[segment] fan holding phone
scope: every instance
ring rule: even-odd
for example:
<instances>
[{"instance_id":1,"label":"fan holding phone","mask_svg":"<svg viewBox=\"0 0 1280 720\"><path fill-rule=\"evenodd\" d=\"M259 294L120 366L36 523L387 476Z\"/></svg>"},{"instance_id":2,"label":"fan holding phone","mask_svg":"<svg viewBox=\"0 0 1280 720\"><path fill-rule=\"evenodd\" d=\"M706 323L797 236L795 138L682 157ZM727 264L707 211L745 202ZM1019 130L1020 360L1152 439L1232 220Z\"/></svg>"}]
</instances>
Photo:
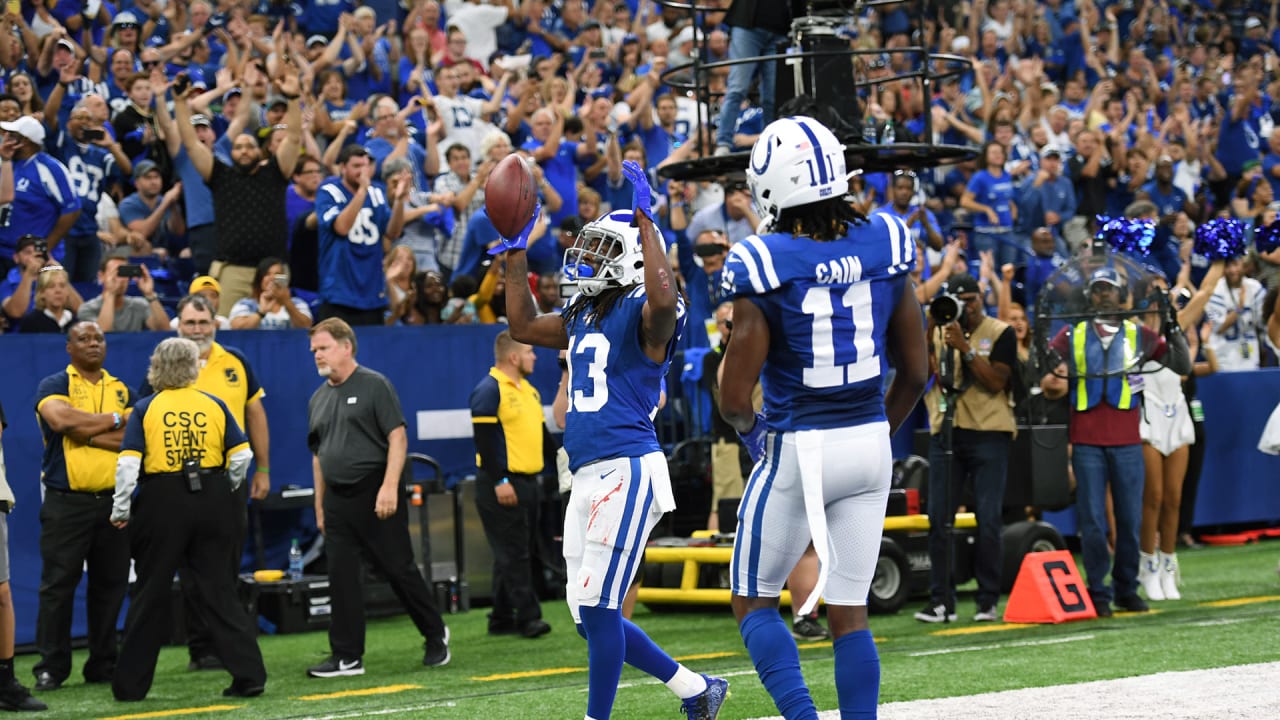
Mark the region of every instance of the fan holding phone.
<instances>
[{"instance_id":1,"label":"fan holding phone","mask_svg":"<svg viewBox=\"0 0 1280 720\"><path fill-rule=\"evenodd\" d=\"M97 235L98 228L96 220L97 206L109 179L119 174L119 167L130 167L130 160L118 142L104 129L101 118L97 118L87 104L77 103L70 112L63 129L56 133L49 150L66 168L76 168L73 184L81 212L64 239L62 262L72 282L90 282L95 279L101 256L101 243ZM60 71L60 81L64 86L80 77L76 63L71 63Z\"/></svg>"},{"instance_id":2,"label":"fan holding phone","mask_svg":"<svg viewBox=\"0 0 1280 720\"><path fill-rule=\"evenodd\" d=\"M130 264L125 257L111 256L103 264L97 278L102 287L102 293L97 297L83 303L77 313L79 320L96 321L103 332L135 332L145 330L165 331L170 328L169 318L155 291L154 282L146 265ZM130 283L135 284L142 297L127 294Z\"/></svg>"},{"instance_id":3,"label":"fan holding phone","mask_svg":"<svg viewBox=\"0 0 1280 720\"><path fill-rule=\"evenodd\" d=\"M279 258L266 258L257 265L253 282L253 295L237 301L230 312L231 329L262 329L267 330L311 327L313 320L310 309L304 301L291 295L288 268Z\"/></svg>"}]
</instances>

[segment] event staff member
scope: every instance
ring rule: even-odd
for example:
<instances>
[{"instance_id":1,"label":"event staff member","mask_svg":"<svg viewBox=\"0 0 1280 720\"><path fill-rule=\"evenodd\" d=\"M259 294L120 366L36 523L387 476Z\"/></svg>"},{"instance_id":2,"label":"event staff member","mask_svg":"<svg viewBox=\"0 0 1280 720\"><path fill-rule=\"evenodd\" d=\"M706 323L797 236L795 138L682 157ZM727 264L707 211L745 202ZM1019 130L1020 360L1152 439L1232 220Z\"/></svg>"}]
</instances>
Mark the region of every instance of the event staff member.
<instances>
[{"instance_id":1,"label":"event staff member","mask_svg":"<svg viewBox=\"0 0 1280 720\"><path fill-rule=\"evenodd\" d=\"M953 577L947 570L950 517L954 516L968 478L972 478L978 529L975 569L978 584L975 621L996 621L1003 563L1002 540L1002 512L1010 443L1016 430L1010 378L1017 361L1016 336L1011 326L986 314L978 281L967 273L951 277L943 291L961 301L960 315L947 325L929 327L930 359L934 382L925 399L930 415L930 468L928 508L930 519L929 548L931 563L931 597L929 605L915 615L917 620L933 623L956 619L956 601ZM940 470L948 464L945 439L941 433L944 415L943 385L947 386L946 399L955 403L954 426L949 476Z\"/></svg>"},{"instance_id":2,"label":"event staff member","mask_svg":"<svg viewBox=\"0 0 1280 720\"><path fill-rule=\"evenodd\" d=\"M1112 267L1100 267L1091 274L1087 288L1090 309L1098 316L1061 329L1049 345L1063 361L1041 379L1041 388L1048 400L1070 396L1069 439L1072 445L1072 467L1077 483L1076 506L1088 592L1100 618L1112 615L1111 602L1127 612L1145 612L1150 608L1138 594L1139 538L1145 482L1140 430L1141 397L1129 379L1143 358L1158 361L1179 375L1191 374L1192 365L1186 342L1176 322L1166 323L1162 336L1132 319L1115 317L1128 296L1128 280ZM1114 555L1107 539L1108 514L1106 505L1108 490L1113 501L1115 537Z\"/></svg>"},{"instance_id":3,"label":"event staff member","mask_svg":"<svg viewBox=\"0 0 1280 720\"><path fill-rule=\"evenodd\" d=\"M9 562L7 517L14 507L15 498L6 476L3 450L0 446L0 710L21 711L40 711L48 709L46 704L32 697L29 690L18 681L14 673L14 649L15 619L9 577ZM2 405L0 407L0 437L7 426Z\"/></svg>"},{"instance_id":4,"label":"event staff member","mask_svg":"<svg viewBox=\"0 0 1280 720\"><path fill-rule=\"evenodd\" d=\"M88 625L89 657L82 670L87 683L110 681L117 659L117 622L128 585L130 549L128 534L112 527L109 521L115 467L126 420L135 401L131 389L103 368L107 342L101 328L93 321L78 321L68 329L66 348L71 362L64 370L43 379L37 391L36 409L44 443L41 478L46 492L40 514L42 568L35 645L42 658L33 667L38 692L58 689L71 673L71 629L75 592L87 563L89 573L86 614Z\"/></svg>"},{"instance_id":5,"label":"event staff member","mask_svg":"<svg viewBox=\"0 0 1280 720\"><path fill-rule=\"evenodd\" d=\"M194 341L201 352L199 373L195 387L214 396L226 404L237 424L247 432L257 465L251 485L242 483L234 492L237 510L234 516L234 540L229 557L229 571L234 578L240 571L242 551L247 533L247 501L250 496L256 500L263 500L270 491L269 459L269 430L266 412L261 400L265 395L247 361L239 350L221 345L214 341L217 330L214 305L205 295L194 294L186 297L177 306L178 335ZM214 653L206 617L208 610L195 585L184 575L182 581L190 658L189 670L218 669L224 667ZM151 387L144 382L141 391L144 396L151 394Z\"/></svg>"},{"instance_id":6,"label":"event staff member","mask_svg":"<svg viewBox=\"0 0 1280 720\"><path fill-rule=\"evenodd\" d=\"M526 379L533 371L536 357L531 346L515 341L507 330L497 335L494 346L495 365L471 392L470 405L477 456L476 507L493 555L493 610L489 618L489 634L518 633L529 639L549 633L552 627L542 619L541 608L533 586L531 549L538 547L539 488L537 475L544 469L544 444L548 437L540 394Z\"/></svg>"},{"instance_id":7,"label":"event staff member","mask_svg":"<svg viewBox=\"0 0 1280 720\"><path fill-rule=\"evenodd\" d=\"M237 510L233 491L244 482L252 455L247 440L225 403L194 387L199 373L199 350L194 342L180 337L163 340L152 355L147 380L157 393L141 400L127 429L116 468L111 522L121 529L129 525L136 563L137 590L129 609L126 634L111 687L117 701L143 700L152 684L159 652L170 633L172 578L179 568L189 571L209 607L208 618L216 651L234 680L222 695L230 697L252 697L263 693L267 675L256 639L257 629L237 599L235 577L226 572L226 558L233 541L233 517ZM136 500L132 499L135 488L140 488Z\"/></svg>"},{"instance_id":8,"label":"event staff member","mask_svg":"<svg viewBox=\"0 0 1280 720\"><path fill-rule=\"evenodd\" d=\"M350 325L338 318L327 318L308 331L318 374L326 380L309 400L308 445L312 453L317 525L325 535L333 613L329 633L332 656L308 670L308 676L324 678L364 674L365 624L363 609L363 557L368 558L388 581L425 640L424 666L440 666L449 663L448 631L415 564L408 529L407 509L401 498L407 446L405 422L396 391L385 376L356 364L356 337Z\"/></svg>"},{"instance_id":9,"label":"event staff member","mask_svg":"<svg viewBox=\"0 0 1280 720\"><path fill-rule=\"evenodd\" d=\"M703 357L702 382L710 394L712 403L711 433L714 441L711 448L711 466L713 490L711 506L707 528L714 531L720 530L718 509L721 499L741 499L744 489L743 459L745 452L735 430L720 414L720 391L718 379L719 368L732 333L733 302L723 302L715 311L715 317L720 336L719 344ZM756 407L761 407L763 403L762 387L758 385L753 389L752 403Z\"/></svg>"}]
</instances>

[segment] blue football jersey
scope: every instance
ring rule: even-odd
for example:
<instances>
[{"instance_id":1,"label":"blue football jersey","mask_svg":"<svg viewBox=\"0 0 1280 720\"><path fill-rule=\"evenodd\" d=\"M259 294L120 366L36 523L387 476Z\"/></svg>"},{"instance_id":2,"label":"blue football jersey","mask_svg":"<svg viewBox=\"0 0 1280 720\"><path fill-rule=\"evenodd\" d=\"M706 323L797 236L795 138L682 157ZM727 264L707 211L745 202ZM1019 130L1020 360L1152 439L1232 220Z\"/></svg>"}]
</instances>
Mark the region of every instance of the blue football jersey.
<instances>
[{"instance_id":1,"label":"blue football jersey","mask_svg":"<svg viewBox=\"0 0 1280 720\"><path fill-rule=\"evenodd\" d=\"M386 286L382 266L383 257L382 240L393 214L385 186L377 180L371 184L355 221L346 235L339 235L334 228L334 222L354 196L337 176L328 179L320 186L316 198L316 213L319 219L319 248L320 298L324 302L366 310L386 307Z\"/></svg>"},{"instance_id":2,"label":"blue football jersey","mask_svg":"<svg viewBox=\"0 0 1280 720\"><path fill-rule=\"evenodd\" d=\"M637 457L660 450L653 421L659 404L661 383L668 369L672 352L682 332L686 319L684 301L678 300L676 328L663 363L654 362L641 347L642 309L646 301L645 289L642 283L619 301L602 320L592 325L585 316L577 316L568 328L569 400L563 442L572 470L600 460L623 457Z\"/></svg>"},{"instance_id":3,"label":"blue football jersey","mask_svg":"<svg viewBox=\"0 0 1280 720\"><path fill-rule=\"evenodd\" d=\"M65 129L60 129L55 137L52 149L54 155L65 165L73 192L80 199L81 213L68 234L72 236L95 236L98 228L96 215L101 193L107 185L118 180L118 170L113 155L106 149L98 145L77 143Z\"/></svg>"},{"instance_id":4,"label":"blue football jersey","mask_svg":"<svg viewBox=\"0 0 1280 720\"><path fill-rule=\"evenodd\" d=\"M12 161L16 195L5 211L0 208L0 255L11 257L16 248L17 240L25 234L34 234L44 238L53 229L62 215L81 210L81 198L76 194L66 167L53 156L42 151L24 160Z\"/></svg>"},{"instance_id":5,"label":"blue football jersey","mask_svg":"<svg viewBox=\"0 0 1280 720\"><path fill-rule=\"evenodd\" d=\"M845 237L828 243L781 233L749 238L732 246L724 271L724 290L735 298L748 298L762 310L770 330L770 344L762 375L768 430L791 431L851 426L886 420L881 379L887 364L885 337L889 322L915 259L915 244L902 220L884 213L874 213L867 224L853 225Z\"/></svg>"}]
</instances>

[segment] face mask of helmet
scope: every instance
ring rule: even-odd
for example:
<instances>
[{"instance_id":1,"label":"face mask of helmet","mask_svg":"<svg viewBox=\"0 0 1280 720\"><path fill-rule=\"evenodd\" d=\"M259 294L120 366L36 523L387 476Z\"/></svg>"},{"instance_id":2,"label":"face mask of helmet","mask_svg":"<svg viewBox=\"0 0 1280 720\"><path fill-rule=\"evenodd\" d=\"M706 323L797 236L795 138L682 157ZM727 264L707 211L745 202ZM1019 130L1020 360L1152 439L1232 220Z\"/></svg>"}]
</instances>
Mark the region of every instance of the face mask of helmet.
<instances>
[{"instance_id":1,"label":"face mask of helmet","mask_svg":"<svg viewBox=\"0 0 1280 720\"><path fill-rule=\"evenodd\" d=\"M633 215L630 211L615 211L587 224L578 235L573 246L565 252L563 266L566 281L574 282L578 291L592 297L609 287L626 287L643 282L643 260L638 229L630 226Z\"/></svg>"}]
</instances>

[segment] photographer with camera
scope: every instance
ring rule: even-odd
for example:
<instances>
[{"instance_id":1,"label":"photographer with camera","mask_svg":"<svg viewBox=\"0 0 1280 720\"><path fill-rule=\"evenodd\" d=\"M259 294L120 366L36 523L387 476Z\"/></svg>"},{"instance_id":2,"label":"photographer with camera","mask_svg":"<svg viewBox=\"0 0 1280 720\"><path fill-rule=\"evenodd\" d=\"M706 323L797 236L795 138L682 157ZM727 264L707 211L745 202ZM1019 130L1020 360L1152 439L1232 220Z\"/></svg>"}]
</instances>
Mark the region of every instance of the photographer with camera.
<instances>
[{"instance_id":1,"label":"photographer with camera","mask_svg":"<svg viewBox=\"0 0 1280 720\"><path fill-rule=\"evenodd\" d=\"M165 331L169 329L169 319L155 292L154 282L146 265L129 264L127 257L109 256L101 263L98 279L103 291L99 296L83 303L77 313L78 319L96 321L104 332L133 332L146 330ZM126 295L130 282L135 282L144 297Z\"/></svg>"},{"instance_id":2,"label":"photographer with camera","mask_svg":"<svg viewBox=\"0 0 1280 720\"><path fill-rule=\"evenodd\" d=\"M1002 511L1010 444L1015 431L1011 378L1017 354L1015 333L1009 325L986 314L978 281L968 273L952 276L930 304L928 330L931 369L935 380L925 399L930 415L930 474L927 501L930 524L931 596L928 606L914 615L918 621L936 623L956 620L956 600L950 560L951 526L965 486L972 480L973 502L979 526L975 558L977 584L975 621L995 621L1001 585L1002 551Z\"/></svg>"}]
</instances>

